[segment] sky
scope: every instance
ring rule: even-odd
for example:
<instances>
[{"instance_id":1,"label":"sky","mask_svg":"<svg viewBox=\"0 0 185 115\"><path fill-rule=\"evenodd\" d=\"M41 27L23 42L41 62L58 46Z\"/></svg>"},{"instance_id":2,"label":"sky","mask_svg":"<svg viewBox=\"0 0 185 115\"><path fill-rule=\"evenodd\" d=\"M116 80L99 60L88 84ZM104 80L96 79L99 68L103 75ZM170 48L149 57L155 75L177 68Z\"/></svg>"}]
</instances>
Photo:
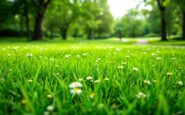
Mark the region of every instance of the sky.
<instances>
[{"instance_id":1,"label":"sky","mask_svg":"<svg viewBox=\"0 0 185 115\"><path fill-rule=\"evenodd\" d=\"M111 13L113 14L114 18L119 18L123 16L125 13L126 15L127 10L131 9L132 8L136 8L136 7L138 4L139 3L134 0L108 0L108 5L109 3Z\"/></svg>"}]
</instances>

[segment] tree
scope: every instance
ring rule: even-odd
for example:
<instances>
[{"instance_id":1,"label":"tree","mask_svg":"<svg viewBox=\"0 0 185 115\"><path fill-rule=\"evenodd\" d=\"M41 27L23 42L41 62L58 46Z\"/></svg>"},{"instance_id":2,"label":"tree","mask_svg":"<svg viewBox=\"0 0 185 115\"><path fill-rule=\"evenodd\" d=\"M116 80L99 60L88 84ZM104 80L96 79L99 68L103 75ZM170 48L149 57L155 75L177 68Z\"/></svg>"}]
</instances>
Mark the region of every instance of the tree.
<instances>
[{"instance_id":1,"label":"tree","mask_svg":"<svg viewBox=\"0 0 185 115\"><path fill-rule=\"evenodd\" d=\"M11 9L14 13L15 14L19 14L20 16L21 21L20 19L21 27L21 34L23 30L23 23L25 24L26 28L26 35L29 40L31 36L30 27L29 22L30 24L29 14L29 12L30 14L29 9L31 9L30 4L31 3L30 0L15 0L14 4L12 5L12 9Z\"/></svg>"},{"instance_id":2,"label":"tree","mask_svg":"<svg viewBox=\"0 0 185 115\"><path fill-rule=\"evenodd\" d=\"M161 25L161 41L166 41L167 39L167 33L166 28L167 26L166 23L167 25L166 20L166 6L164 4L165 0L156 0L157 2L158 7L160 11L160 15Z\"/></svg>"},{"instance_id":3,"label":"tree","mask_svg":"<svg viewBox=\"0 0 185 115\"><path fill-rule=\"evenodd\" d=\"M45 25L50 28L47 29L53 31L55 29L59 29L60 31L61 36L63 40L65 40L67 39L68 31L70 27L71 24L75 22L80 15L81 10L80 7L80 2L82 1L78 0L65 0L61 1L59 0L55 0L57 1L53 1L49 8L49 10L46 15L47 19L46 18L47 22Z\"/></svg>"},{"instance_id":4,"label":"tree","mask_svg":"<svg viewBox=\"0 0 185 115\"><path fill-rule=\"evenodd\" d=\"M135 37L142 36L144 32L146 27L144 21L138 11L134 9L130 9L127 13L126 15L125 15L119 20L118 21L115 25L114 30L115 28L115 32L121 40L122 35L123 36L128 37Z\"/></svg>"},{"instance_id":5,"label":"tree","mask_svg":"<svg viewBox=\"0 0 185 115\"><path fill-rule=\"evenodd\" d=\"M83 10L83 13L84 17L83 17L85 28L84 27L86 34L87 32L87 38L90 39L94 39L95 37L94 32L95 34L95 30L100 22L97 18L100 14L101 12L101 10L99 6L98 7L98 2L99 2L101 1L92 0L92 1L90 0L85 2L84 2L82 6ZM87 9L89 10L86 10Z\"/></svg>"},{"instance_id":6,"label":"tree","mask_svg":"<svg viewBox=\"0 0 185 115\"><path fill-rule=\"evenodd\" d=\"M109 35L107 34L112 32L112 27L114 19L113 18L112 14L110 12L109 8L107 4L103 4L101 8L102 8L102 10L100 14L97 18L97 20L100 20L98 25L96 29L95 28L95 32L99 38L108 36Z\"/></svg>"},{"instance_id":7,"label":"tree","mask_svg":"<svg viewBox=\"0 0 185 115\"><path fill-rule=\"evenodd\" d=\"M45 13L47 9L49 4L50 4L52 0L33 0L32 2L35 9L35 23L34 28L33 35L31 40L42 40L43 38L42 25Z\"/></svg>"},{"instance_id":8,"label":"tree","mask_svg":"<svg viewBox=\"0 0 185 115\"><path fill-rule=\"evenodd\" d=\"M100 35L101 34L105 32L106 31L110 31L108 30L111 25L112 19L111 20L112 16L109 13L109 8L107 4L107 0L85 0L87 1L83 2L82 6L83 12L83 17L85 28L84 26L85 31L87 34L87 38L90 39L95 39L95 37L96 33ZM103 26L107 25L108 28L105 29ZM109 20L110 21L109 23L105 23ZM101 30L98 32L96 31ZM105 25L103 25L104 23Z\"/></svg>"},{"instance_id":9,"label":"tree","mask_svg":"<svg viewBox=\"0 0 185 115\"><path fill-rule=\"evenodd\" d=\"M146 10L148 11L145 10L145 14L144 14L146 19L148 31L150 31L147 33L152 34L158 36L160 36L160 28L159 30L160 26L160 13L158 11L158 7L157 6L153 6L152 10L150 11Z\"/></svg>"},{"instance_id":10,"label":"tree","mask_svg":"<svg viewBox=\"0 0 185 115\"><path fill-rule=\"evenodd\" d=\"M166 0L143 0L146 4L151 5L153 8L155 6L155 2L156 3L158 7L160 12L160 16L161 30L160 29L161 33L161 41L166 41L167 39L167 32L166 28L167 24L166 19L166 5L165 4Z\"/></svg>"},{"instance_id":11,"label":"tree","mask_svg":"<svg viewBox=\"0 0 185 115\"><path fill-rule=\"evenodd\" d=\"M185 40L185 0L168 0L168 3L173 3L180 8L180 9L182 13L182 39Z\"/></svg>"},{"instance_id":12,"label":"tree","mask_svg":"<svg viewBox=\"0 0 185 115\"><path fill-rule=\"evenodd\" d=\"M120 41L122 39L123 35L124 28L123 30L124 25L122 25L123 23L119 20L118 19L114 27L114 31L117 37L119 37Z\"/></svg>"}]
</instances>

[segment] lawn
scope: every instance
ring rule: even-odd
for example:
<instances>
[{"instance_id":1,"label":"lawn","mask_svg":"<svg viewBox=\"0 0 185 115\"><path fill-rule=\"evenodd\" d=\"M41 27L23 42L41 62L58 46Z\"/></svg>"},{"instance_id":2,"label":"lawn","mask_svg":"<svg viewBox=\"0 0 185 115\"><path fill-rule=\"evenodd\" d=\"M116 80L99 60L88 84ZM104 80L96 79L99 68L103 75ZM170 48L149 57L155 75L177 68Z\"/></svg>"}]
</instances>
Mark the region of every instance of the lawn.
<instances>
[{"instance_id":1,"label":"lawn","mask_svg":"<svg viewBox=\"0 0 185 115\"><path fill-rule=\"evenodd\" d=\"M185 46L169 45L135 45L132 40L132 45L121 43L113 40L87 41L81 41L53 42L49 41L41 42L22 42L4 41L0 43L0 114L13 114L17 115L26 114L44 115L55 114L129 114L160 114L164 115L173 114L181 115L185 114L185 88L184 84L185 80Z\"/></svg>"}]
</instances>

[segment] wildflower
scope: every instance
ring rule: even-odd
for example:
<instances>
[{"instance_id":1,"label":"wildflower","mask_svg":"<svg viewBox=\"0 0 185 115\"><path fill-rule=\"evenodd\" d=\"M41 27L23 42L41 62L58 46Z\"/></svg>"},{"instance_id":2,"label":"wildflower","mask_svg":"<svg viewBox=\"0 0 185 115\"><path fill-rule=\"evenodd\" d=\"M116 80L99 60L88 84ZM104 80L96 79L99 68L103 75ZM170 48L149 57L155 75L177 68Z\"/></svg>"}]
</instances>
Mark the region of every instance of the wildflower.
<instances>
[{"instance_id":1,"label":"wildflower","mask_svg":"<svg viewBox=\"0 0 185 115\"><path fill-rule=\"evenodd\" d=\"M178 81L178 83L177 84L181 86L183 86L183 82L182 81Z\"/></svg>"},{"instance_id":2,"label":"wildflower","mask_svg":"<svg viewBox=\"0 0 185 115\"><path fill-rule=\"evenodd\" d=\"M146 98L146 94L142 93L144 92L139 92L136 96L136 98L141 99L142 98Z\"/></svg>"},{"instance_id":3,"label":"wildflower","mask_svg":"<svg viewBox=\"0 0 185 115\"><path fill-rule=\"evenodd\" d=\"M121 69L125 68L123 67L125 66L119 66L116 68Z\"/></svg>"},{"instance_id":4,"label":"wildflower","mask_svg":"<svg viewBox=\"0 0 185 115\"><path fill-rule=\"evenodd\" d=\"M174 74L170 72L169 72L165 74L167 74L167 76L172 76Z\"/></svg>"},{"instance_id":5,"label":"wildflower","mask_svg":"<svg viewBox=\"0 0 185 115\"><path fill-rule=\"evenodd\" d=\"M53 98L53 96L49 94L47 96L48 100L49 99Z\"/></svg>"},{"instance_id":6,"label":"wildflower","mask_svg":"<svg viewBox=\"0 0 185 115\"><path fill-rule=\"evenodd\" d=\"M78 88L82 87L82 84L79 82L73 82L68 86L71 88Z\"/></svg>"},{"instance_id":7,"label":"wildflower","mask_svg":"<svg viewBox=\"0 0 185 115\"><path fill-rule=\"evenodd\" d=\"M65 57L66 58L70 58L72 56L70 54L66 54Z\"/></svg>"},{"instance_id":8,"label":"wildflower","mask_svg":"<svg viewBox=\"0 0 185 115\"><path fill-rule=\"evenodd\" d=\"M54 58L50 58L50 61L54 61L55 59Z\"/></svg>"},{"instance_id":9,"label":"wildflower","mask_svg":"<svg viewBox=\"0 0 185 115\"><path fill-rule=\"evenodd\" d=\"M10 57L12 55L10 54L6 54Z\"/></svg>"},{"instance_id":10,"label":"wildflower","mask_svg":"<svg viewBox=\"0 0 185 115\"><path fill-rule=\"evenodd\" d=\"M61 74L58 72L55 74L58 76Z\"/></svg>"},{"instance_id":11,"label":"wildflower","mask_svg":"<svg viewBox=\"0 0 185 115\"><path fill-rule=\"evenodd\" d=\"M97 58L96 61L100 61L101 59L102 58Z\"/></svg>"},{"instance_id":12,"label":"wildflower","mask_svg":"<svg viewBox=\"0 0 185 115\"><path fill-rule=\"evenodd\" d=\"M96 64L100 62L101 58L97 58L95 62L96 62Z\"/></svg>"},{"instance_id":13,"label":"wildflower","mask_svg":"<svg viewBox=\"0 0 185 115\"><path fill-rule=\"evenodd\" d=\"M80 55L76 55L78 59L79 58L82 57Z\"/></svg>"},{"instance_id":14,"label":"wildflower","mask_svg":"<svg viewBox=\"0 0 185 115\"><path fill-rule=\"evenodd\" d=\"M110 79L106 77L106 78L103 79L106 81L108 81Z\"/></svg>"},{"instance_id":15,"label":"wildflower","mask_svg":"<svg viewBox=\"0 0 185 115\"><path fill-rule=\"evenodd\" d=\"M26 99L22 99L21 102L23 105L26 105L27 103Z\"/></svg>"},{"instance_id":16,"label":"wildflower","mask_svg":"<svg viewBox=\"0 0 185 115\"><path fill-rule=\"evenodd\" d=\"M144 84L151 85L151 82L148 80L144 80Z\"/></svg>"},{"instance_id":17,"label":"wildflower","mask_svg":"<svg viewBox=\"0 0 185 115\"><path fill-rule=\"evenodd\" d=\"M94 98L96 94L94 93L92 93L88 96L92 99Z\"/></svg>"},{"instance_id":18,"label":"wildflower","mask_svg":"<svg viewBox=\"0 0 185 115\"><path fill-rule=\"evenodd\" d=\"M47 111L53 111L54 109L54 105L50 105L47 107Z\"/></svg>"},{"instance_id":19,"label":"wildflower","mask_svg":"<svg viewBox=\"0 0 185 115\"><path fill-rule=\"evenodd\" d=\"M126 65L128 63L126 62L122 62L122 65Z\"/></svg>"},{"instance_id":20,"label":"wildflower","mask_svg":"<svg viewBox=\"0 0 185 115\"><path fill-rule=\"evenodd\" d=\"M79 82L72 82L69 86L70 89L71 87L70 92L70 93L74 95L79 94L77 95L81 94L82 90L80 89L82 86L83 85Z\"/></svg>"},{"instance_id":21,"label":"wildflower","mask_svg":"<svg viewBox=\"0 0 185 115\"><path fill-rule=\"evenodd\" d=\"M158 54L153 53L151 54L153 57L157 55Z\"/></svg>"},{"instance_id":22,"label":"wildflower","mask_svg":"<svg viewBox=\"0 0 185 115\"><path fill-rule=\"evenodd\" d=\"M155 80L152 81L155 83L157 83L157 81Z\"/></svg>"},{"instance_id":23,"label":"wildflower","mask_svg":"<svg viewBox=\"0 0 185 115\"><path fill-rule=\"evenodd\" d=\"M34 81L31 79L29 79L28 82L31 83Z\"/></svg>"},{"instance_id":24,"label":"wildflower","mask_svg":"<svg viewBox=\"0 0 185 115\"><path fill-rule=\"evenodd\" d=\"M93 80L93 77L89 76L85 78L87 79L85 80Z\"/></svg>"},{"instance_id":25,"label":"wildflower","mask_svg":"<svg viewBox=\"0 0 185 115\"><path fill-rule=\"evenodd\" d=\"M80 82L84 80L81 78L77 80L80 81Z\"/></svg>"},{"instance_id":26,"label":"wildflower","mask_svg":"<svg viewBox=\"0 0 185 115\"><path fill-rule=\"evenodd\" d=\"M27 57L32 58L34 56L31 54L26 54Z\"/></svg>"},{"instance_id":27,"label":"wildflower","mask_svg":"<svg viewBox=\"0 0 185 115\"><path fill-rule=\"evenodd\" d=\"M129 54L128 56L127 54L126 58L130 58Z\"/></svg>"},{"instance_id":28,"label":"wildflower","mask_svg":"<svg viewBox=\"0 0 185 115\"><path fill-rule=\"evenodd\" d=\"M45 110L44 115L50 115L50 114L47 110L46 112Z\"/></svg>"},{"instance_id":29,"label":"wildflower","mask_svg":"<svg viewBox=\"0 0 185 115\"><path fill-rule=\"evenodd\" d=\"M176 60L177 59L173 57L172 60Z\"/></svg>"},{"instance_id":30,"label":"wildflower","mask_svg":"<svg viewBox=\"0 0 185 115\"><path fill-rule=\"evenodd\" d=\"M161 60L161 57L157 57L157 60Z\"/></svg>"},{"instance_id":31,"label":"wildflower","mask_svg":"<svg viewBox=\"0 0 185 115\"><path fill-rule=\"evenodd\" d=\"M99 80L95 80L94 83L99 83L101 81Z\"/></svg>"},{"instance_id":32,"label":"wildflower","mask_svg":"<svg viewBox=\"0 0 185 115\"><path fill-rule=\"evenodd\" d=\"M116 48L116 51L119 52L122 50L120 48Z\"/></svg>"},{"instance_id":33,"label":"wildflower","mask_svg":"<svg viewBox=\"0 0 185 115\"><path fill-rule=\"evenodd\" d=\"M76 94L80 95L82 92L82 90L81 89L76 87L77 88L72 88L70 91L71 94L76 95Z\"/></svg>"},{"instance_id":34,"label":"wildflower","mask_svg":"<svg viewBox=\"0 0 185 115\"><path fill-rule=\"evenodd\" d=\"M138 70L139 72L139 68L135 67L133 67L133 71L137 72Z\"/></svg>"},{"instance_id":35,"label":"wildflower","mask_svg":"<svg viewBox=\"0 0 185 115\"><path fill-rule=\"evenodd\" d=\"M82 56L86 57L88 54L87 53L83 53Z\"/></svg>"}]
</instances>

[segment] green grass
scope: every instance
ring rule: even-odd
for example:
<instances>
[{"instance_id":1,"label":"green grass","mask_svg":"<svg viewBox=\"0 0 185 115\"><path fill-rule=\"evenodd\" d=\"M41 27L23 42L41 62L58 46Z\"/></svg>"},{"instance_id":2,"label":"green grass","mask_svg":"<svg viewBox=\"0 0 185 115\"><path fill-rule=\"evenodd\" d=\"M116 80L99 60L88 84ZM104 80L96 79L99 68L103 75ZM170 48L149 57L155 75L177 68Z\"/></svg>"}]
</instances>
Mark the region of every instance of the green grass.
<instances>
[{"instance_id":1,"label":"green grass","mask_svg":"<svg viewBox=\"0 0 185 115\"><path fill-rule=\"evenodd\" d=\"M167 115L170 114L185 114L185 89L184 85L185 77L185 52L185 47L179 46L170 46L130 45L118 42L113 40L85 41L69 41L60 43L47 41L43 42L33 42L29 43L25 42L7 42L5 41L0 43L0 114L15 114L19 115L24 114L67 114L157 114ZM71 83L80 80L83 86L81 89L82 91L80 95L71 95L69 86ZM87 76L91 76L94 80L86 80Z\"/></svg>"}]
</instances>

